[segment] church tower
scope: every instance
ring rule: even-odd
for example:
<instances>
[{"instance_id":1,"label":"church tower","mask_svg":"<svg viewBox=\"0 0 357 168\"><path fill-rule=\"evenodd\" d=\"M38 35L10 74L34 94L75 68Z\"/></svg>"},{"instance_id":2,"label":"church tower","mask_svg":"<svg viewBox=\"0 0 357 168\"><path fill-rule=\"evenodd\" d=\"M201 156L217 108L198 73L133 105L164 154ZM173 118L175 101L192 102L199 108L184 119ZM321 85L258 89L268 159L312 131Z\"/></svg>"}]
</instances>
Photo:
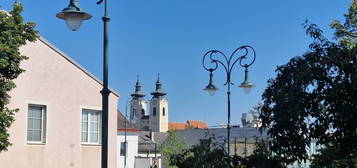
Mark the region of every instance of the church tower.
<instances>
[{"instance_id":1,"label":"church tower","mask_svg":"<svg viewBox=\"0 0 357 168\"><path fill-rule=\"evenodd\" d=\"M158 78L156 84L156 90L150 94L154 97L150 100L150 129L155 132L167 132L168 130L168 100L164 97L166 94L161 88L161 83L158 75Z\"/></svg>"},{"instance_id":2,"label":"church tower","mask_svg":"<svg viewBox=\"0 0 357 168\"><path fill-rule=\"evenodd\" d=\"M130 102L130 118L137 129L148 131L149 129L149 117L146 111L147 107L147 101L144 100L145 95L141 90L141 86L139 80L140 79L138 79L135 86L135 91L132 95L131 93L132 98Z\"/></svg>"}]
</instances>

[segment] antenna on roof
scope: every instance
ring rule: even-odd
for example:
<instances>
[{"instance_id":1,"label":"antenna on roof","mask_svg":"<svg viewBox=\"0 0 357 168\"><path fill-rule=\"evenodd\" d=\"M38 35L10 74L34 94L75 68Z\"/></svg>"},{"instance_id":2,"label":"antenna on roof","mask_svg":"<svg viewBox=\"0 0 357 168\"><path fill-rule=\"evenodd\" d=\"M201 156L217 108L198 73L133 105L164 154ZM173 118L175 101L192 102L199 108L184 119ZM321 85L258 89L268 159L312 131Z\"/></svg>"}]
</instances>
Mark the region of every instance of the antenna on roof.
<instances>
[{"instance_id":1,"label":"antenna on roof","mask_svg":"<svg viewBox=\"0 0 357 168\"><path fill-rule=\"evenodd\" d=\"M217 126L224 128L227 128L227 124L225 123L217 123Z\"/></svg>"}]
</instances>

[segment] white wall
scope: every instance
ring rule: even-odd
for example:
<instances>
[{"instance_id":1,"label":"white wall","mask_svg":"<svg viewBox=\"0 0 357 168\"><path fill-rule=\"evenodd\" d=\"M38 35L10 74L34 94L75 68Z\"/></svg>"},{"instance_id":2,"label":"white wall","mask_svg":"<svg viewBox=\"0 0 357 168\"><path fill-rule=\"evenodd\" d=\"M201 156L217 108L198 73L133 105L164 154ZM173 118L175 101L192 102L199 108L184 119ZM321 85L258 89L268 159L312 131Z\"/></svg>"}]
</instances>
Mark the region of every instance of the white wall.
<instances>
[{"instance_id":1,"label":"white wall","mask_svg":"<svg viewBox=\"0 0 357 168\"><path fill-rule=\"evenodd\" d=\"M127 167L125 167L126 168L134 168L135 155L136 156L138 152L138 133L128 132L127 133L127 140L128 144L127 149L127 161L126 163ZM124 156L120 156L121 145L121 142L125 142L125 139L124 132L118 132L117 143L118 148L117 149L117 157L118 159L117 164L117 168L124 168L124 159L125 161L125 157Z\"/></svg>"}]
</instances>

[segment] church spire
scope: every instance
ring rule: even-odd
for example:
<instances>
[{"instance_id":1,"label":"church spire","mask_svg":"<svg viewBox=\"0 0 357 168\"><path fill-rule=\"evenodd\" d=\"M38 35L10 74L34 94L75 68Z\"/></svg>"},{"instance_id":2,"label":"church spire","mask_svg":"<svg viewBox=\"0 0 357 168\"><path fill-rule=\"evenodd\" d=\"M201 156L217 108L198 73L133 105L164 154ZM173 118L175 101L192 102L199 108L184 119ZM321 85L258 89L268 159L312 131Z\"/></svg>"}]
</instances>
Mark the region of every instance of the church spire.
<instances>
[{"instance_id":1,"label":"church spire","mask_svg":"<svg viewBox=\"0 0 357 168\"><path fill-rule=\"evenodd\" d=\"M166 92L161 89L162 83L161 85L160 78L160 74L158 74L158 77L156 83L156 90L150 94L153 95L155 97L163 96L166 95Z\"/></svg>"},{"instance_id":2,"label":"church spire","mask_svg":"<svg viewBox=\"0 0 357 168\"><path fill-rule=\"evenodd\" d=\"M135 98L140 98L145 96L145 95L141 90L141 85L139 80L139 76L137 76L137 81L135 87L135 92L132 94L130 95Z\"/></svg>"}]
</instances>

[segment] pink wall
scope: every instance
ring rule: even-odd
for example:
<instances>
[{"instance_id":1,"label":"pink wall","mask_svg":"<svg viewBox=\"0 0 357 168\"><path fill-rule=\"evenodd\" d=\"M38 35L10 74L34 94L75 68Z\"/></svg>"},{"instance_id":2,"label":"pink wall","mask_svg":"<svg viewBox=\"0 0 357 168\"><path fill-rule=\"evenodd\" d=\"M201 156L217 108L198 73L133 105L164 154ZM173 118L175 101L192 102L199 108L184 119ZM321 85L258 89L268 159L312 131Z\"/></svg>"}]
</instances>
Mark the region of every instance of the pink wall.
<instances>
[{"instance_id":1,"label":"pink wall","mask_svg":"<svg viewBox=\"0 0 357 168\"><path fill-rule=\"evenodd\" d=\"M76 64L70 61L60 52L43 39L33 42L21 48L21 52L30 58L22 62L22 66L26 71L16 79L17 88L10 93L12 97L9 108L19 108L19 112L14 116L16 120L10 128L11 142L13 145L7 151L0 153L0 167L3 168L92 168L100 168L100 153L101 149L99 145L87 146L81 144L81 108L87 108L97 110L101 110L101 96L100 91L102 86L98 81L76 66ZM27 110L29 102L30 103L47 105L47 120L46 143L42 145L32 145L27 143ZM119 95L115 93L111 93L109 100L109 167L114 168L116 165L116 150L117 146L116 142L117 126L117 106Z\"/></svg>"}]
</instances>

